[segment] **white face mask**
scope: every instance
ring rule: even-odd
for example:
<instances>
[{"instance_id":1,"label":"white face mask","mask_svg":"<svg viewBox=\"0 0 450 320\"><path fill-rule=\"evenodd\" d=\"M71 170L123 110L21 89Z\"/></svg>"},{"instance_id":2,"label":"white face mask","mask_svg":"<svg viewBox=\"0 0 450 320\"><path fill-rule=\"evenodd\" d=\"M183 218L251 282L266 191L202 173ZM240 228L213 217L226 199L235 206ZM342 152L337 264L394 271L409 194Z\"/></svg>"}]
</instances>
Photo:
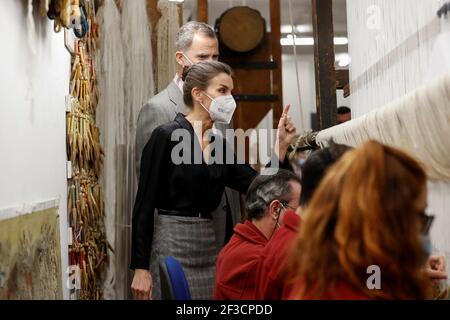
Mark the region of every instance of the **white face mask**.
<instances>
[{"instance_id":1,"label":"white face mask","mask_svg":"<svg viewBox=\"0 0 450 320\"><path fill-rule=\"evenodd\" d=\"M220 96L215 99L209 96L205 91L204 94L212 100L209 110L202 104L201 104L204 109L209 113L211 118L215 123L226 124L230 124L234 113L236 109L236 103L232 95Z\"/></svg>"}]
</instances>

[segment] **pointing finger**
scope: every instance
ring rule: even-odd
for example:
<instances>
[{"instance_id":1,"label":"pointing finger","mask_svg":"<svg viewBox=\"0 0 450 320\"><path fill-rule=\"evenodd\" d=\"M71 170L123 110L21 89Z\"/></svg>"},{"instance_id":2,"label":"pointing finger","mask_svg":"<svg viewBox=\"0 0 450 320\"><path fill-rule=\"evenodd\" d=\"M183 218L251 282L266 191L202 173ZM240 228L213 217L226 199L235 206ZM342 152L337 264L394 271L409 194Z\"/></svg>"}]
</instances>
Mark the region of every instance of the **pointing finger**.
<instances>
[{"instance_id":1,"label":"pointing finger","mask_svg":"<svg viewBox=\"0 0 450 320\"><path fill-rule=\"evenodd\" d=\"M282 116L282 117L286 117L288 114L290 109L290 105L287 105L284 110Z\"/></svg>"}]
</instances>

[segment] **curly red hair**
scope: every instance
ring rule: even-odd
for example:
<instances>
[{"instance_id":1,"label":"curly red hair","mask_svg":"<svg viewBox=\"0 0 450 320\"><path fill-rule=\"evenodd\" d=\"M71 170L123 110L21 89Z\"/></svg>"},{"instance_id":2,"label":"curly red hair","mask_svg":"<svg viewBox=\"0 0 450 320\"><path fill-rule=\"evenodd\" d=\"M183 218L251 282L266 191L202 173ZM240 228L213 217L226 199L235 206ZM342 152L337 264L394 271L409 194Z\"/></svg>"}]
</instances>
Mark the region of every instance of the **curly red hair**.
<instances>
[{"instance_id":1,"label":"curly red hair","mask_svg":"<svg viewBox=\"0 0 450 320\"><path fill-rule=\"evenodd\" d=\"M300 290L294 293L299 299L306 298L320 299L338 283L345 282L368 297L376 299L424 299L428 297L427 284L422 269L426 255L420 243L421 212L417 209L416 200L426 192L426 174L419 163L402 151L370 141L359 148L348 152L332 167L317 189L306 211L304 220L290 252L287 270L294 282L301 283ZM367 268L372 265L378 265L381 270L382 290L368 290L366 283L368 277Z\"/></svg>"}]
</instances>

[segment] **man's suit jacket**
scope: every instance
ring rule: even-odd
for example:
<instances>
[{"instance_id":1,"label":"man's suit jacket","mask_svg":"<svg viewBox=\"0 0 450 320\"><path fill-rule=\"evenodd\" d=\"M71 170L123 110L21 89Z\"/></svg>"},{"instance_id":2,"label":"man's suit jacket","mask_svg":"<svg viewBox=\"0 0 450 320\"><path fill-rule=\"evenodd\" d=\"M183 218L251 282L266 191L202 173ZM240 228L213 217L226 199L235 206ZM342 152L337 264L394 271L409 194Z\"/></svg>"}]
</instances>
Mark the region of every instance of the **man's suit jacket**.
<instances>
[{"instance_id":1,"label":"man's suit jacket","mask_svg":"<svg viewBox=\"0 0 450 320\"><path fill-rule=\"evenodd\" d=\"M152 134L154 129L175 119L177 113L181 113L186 114L187 109L183 101L182 93L173 80L167 88L159 93L148 101L143 107L139 113L136 136L136 152L135 156L137 175L139 178L140 170L140 165L142 153L145 146L149 140ZM226 188L221 202L216 210L212 213L216 237L217 250L220 251L224 244L226 229L226 204L228 199L229 208L232 218L233 226L241 222L241 213L239 192ZM221 130L225 138L225 131L230 126L218 125L216 129Z\"/></svg>"}]
</instances>

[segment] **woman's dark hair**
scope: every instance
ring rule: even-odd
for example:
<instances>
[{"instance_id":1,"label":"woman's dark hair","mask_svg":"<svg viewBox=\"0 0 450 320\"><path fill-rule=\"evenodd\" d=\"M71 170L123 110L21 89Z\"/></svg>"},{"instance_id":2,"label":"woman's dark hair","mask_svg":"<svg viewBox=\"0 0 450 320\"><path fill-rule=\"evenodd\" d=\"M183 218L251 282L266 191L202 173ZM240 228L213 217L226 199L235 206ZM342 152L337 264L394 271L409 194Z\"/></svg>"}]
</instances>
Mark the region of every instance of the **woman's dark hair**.
<instances>
[{"instance_id":1,"label":"woman's dark hair","mask_svg":"<svg viewBox=\"0 0 450 320\"><path fill-rule=\"evenodd\" d=\"M340 115L351 113L351 109L350 108L345 106L342 106L338 108L337 113Z\"/></svg>"},{"instance_id":2,"label":"woman's dark hair","mask_svg":"<svg viewBox=\"0 0 450 320\"><path fill-rule=\"evenodd\" d=\"M213 78L222 73L232 76L232 69L226 64L216 61L203 61L193 65L189 67L184 70L182 78L184 82L183 93L183 98L184 102L187 107L193 107L192 89L197 88L202 90L206 90L210 84L210 82Z\"/></svg>"},{"instance_id":3,"label":"woman's dark hair","mask_svg":"<svg viewBox=\"0 0 450 320\"><path fill-rule=\"evenodd\" d=\"M300 202L301 206L306 206L312 197L314 192L317 188L325 174L328 168L332 166L345 152L351 149L350 147L343 145L331 143L330 147L314 151L308 158L302 168L302 189Z\"/></svg>"}]
</instances>

